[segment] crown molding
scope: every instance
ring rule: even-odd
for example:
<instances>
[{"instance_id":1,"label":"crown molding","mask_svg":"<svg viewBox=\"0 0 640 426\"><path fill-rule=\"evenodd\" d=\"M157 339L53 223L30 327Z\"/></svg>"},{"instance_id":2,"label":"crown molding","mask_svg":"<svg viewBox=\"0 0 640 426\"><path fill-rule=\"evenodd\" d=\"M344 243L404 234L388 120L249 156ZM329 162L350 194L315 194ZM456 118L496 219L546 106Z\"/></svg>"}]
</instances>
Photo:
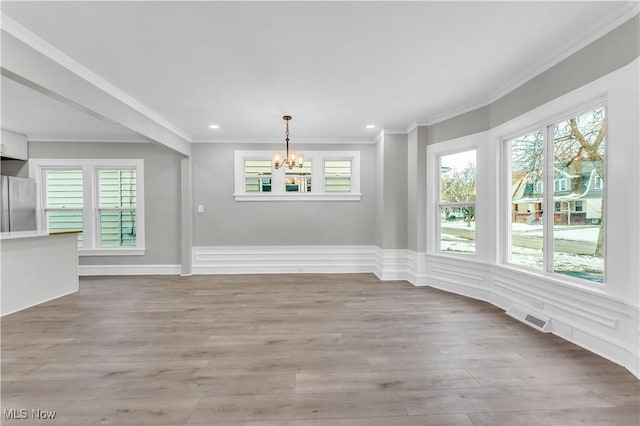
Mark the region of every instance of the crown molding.
<instances>
[{"instance_id":1,"label":"crown molding","mask_svg":"<svg viewBox=\"0 0 640 426\"><path fill-rule=\"evenodd\" d=\"M429 124L425 122L421 122L413 120L415 121L412 122L408 124L406 131L407 135L409 133L418 127L426 126L430 125Z\"/></svg>"},{"instance_id":2,"label":"crown molding","mask_svg":"<svg viewBox=\"0 0 640 426\"><path fill-rule=\"evenodd\" d=\"M610 19L609 22L591 34L574 37L570 42L569 47L560 52L552 53L542 60L527 73L519 77L515 78L501 88L486 97L486 105L494 102L561 62L621 25L639 13L640 2L634 2L625 8L618 14Z\"/></svg>"},{"instance_id":3,"label":"crown molding","mask_svg":"<svg viewBox=\"0 0 640 426\"><path fill-rule=\"evenodd\" d=\"M230 138L228 139L195 139L191 142L194 144L259 144L264 145L283 144L283 139L274 139L268 138L257 140L259 139L234 139ZM326 144L340 144L344 145L353 144L376 144L376 139L297 139L291 142L292 145Z\"/></svg>"},{"instance_id":4,"label":"crown molding","mask_svg":"<svg viewBox=\"0 0 640 426\"><path fill-rule=\"evenodd\" d=\"M58 135L32 134L34 135L27 135L28 142L49 143L149 143L149 141L144 139L126 138L120 138L116 137L112 138L108 137L98 138L94 136L85 138L74 135L70 136Z\"/></svg>"},{"instance_id":5,"label":"crown molding","mask_svg":"<svg viewBox=\"0 0 640 426\"><path fill-rule=\"evenodd\" d=\"M188 141L192 140L191 134L179 128L167 120L159 114L116 86L84 66L23 26L2 12L1 17L2 30L11 35L43 55L67 69L97 87L155 122L159 125Z\"/></svg>"},{"instance_id":6,"label":"crown molding","mask_svg":"<svg viewBox=\"0 0 640 426\"><path fill-rule=\"evenodd\" d=\"M408 131L410 131L417 126L430 126L491 104L505 96L539 75L543 73L603 36L621 25L639 13L640 9L640 2L632 2L627 7L623 8L620 13L613 17L604 25L594 32L588 35L577 36L570 42L569 47L562 51L553 53L542 60L528 72L520 76L513 79L487 96L474 100L468 102L459 107L450 109L447 111L429 116L427 120L421 123L414 121L407 125Z\"/></svg>"},{"instance_id":7,"label":"crown molding","mask_svg":"<svg viewBox=\"0 0 640 426\"><path fill-rule=\"evenodd\" d=\"M386 134L392 135L395 134L406 134L408 133L406 129L399 129L395 128L385 129L387 128L383 129L383 133Z\"/></svg>"}]
</instances>

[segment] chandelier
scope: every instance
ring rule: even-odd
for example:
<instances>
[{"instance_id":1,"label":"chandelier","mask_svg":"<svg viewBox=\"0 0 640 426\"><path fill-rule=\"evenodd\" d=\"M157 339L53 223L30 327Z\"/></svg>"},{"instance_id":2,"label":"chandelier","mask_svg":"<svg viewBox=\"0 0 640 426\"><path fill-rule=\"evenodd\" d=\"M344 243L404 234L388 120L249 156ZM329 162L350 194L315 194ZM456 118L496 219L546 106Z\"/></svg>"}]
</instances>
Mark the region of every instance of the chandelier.
<instances>
[{"instance_id":1,"label":"chandelier","mask_svg":"<svg viewBox=\"0 0 640 426\"><path fill-rule=\"evenodd\" d=\"M290 169L293 169L295 167L303 167L304 159L303 154L293 150L289 150L289 122L293 117L286 115L282 117L285 120L286 124L285 143L286 141L286 154L284 160L279 152L274 153L272 158L272 162L275 169L278 169L285 165Z\"/></svg>"}]
</instances>

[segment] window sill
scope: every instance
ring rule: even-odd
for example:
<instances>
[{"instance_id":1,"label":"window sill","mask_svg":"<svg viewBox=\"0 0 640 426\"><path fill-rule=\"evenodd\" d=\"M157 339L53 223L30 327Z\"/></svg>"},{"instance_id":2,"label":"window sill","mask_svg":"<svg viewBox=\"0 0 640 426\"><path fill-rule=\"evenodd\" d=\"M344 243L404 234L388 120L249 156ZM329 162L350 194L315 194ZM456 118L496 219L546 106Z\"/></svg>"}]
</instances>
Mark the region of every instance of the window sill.
<instances>
[{"instance_id":1,"label":"window sill","mask_svg":"<svg viewBox=\"0 0 640 426\"><path fill-rule=\"evenodd\" d=\"M358 193L328 194L298 193L283 194L264 193L257 194L234 194L235 201L360 201L363 195Z\"/></svg>"},{"instance_id":2,"label":"window sill","mask_svg":"<svg viewBox=\"0 0 640 426\"><path fill-rule=\"evenodd\" d=\"M145 248L100 248L96 249L78 249L79 256L140 256L145 254Z\"/></svg>"}]
</instances>

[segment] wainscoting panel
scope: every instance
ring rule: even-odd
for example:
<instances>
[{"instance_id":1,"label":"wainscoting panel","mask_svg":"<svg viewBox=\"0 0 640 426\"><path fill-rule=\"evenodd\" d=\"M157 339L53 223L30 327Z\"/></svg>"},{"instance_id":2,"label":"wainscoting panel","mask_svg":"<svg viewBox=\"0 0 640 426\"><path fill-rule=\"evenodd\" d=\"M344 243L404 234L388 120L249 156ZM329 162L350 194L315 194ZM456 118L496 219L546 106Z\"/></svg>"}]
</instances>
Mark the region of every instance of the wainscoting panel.
<instances>
[{"instance_id":1,"label":"wainscoting panel","mask_svg":"<svg viewBox=\"0 0 640 426\"><path fill-rule=\"evenodd\" d=\"M637 306L610 297L597 288L591 289L565 283L553 278L499 265L488 264L455 256L423 255L427 285L437 288L488 302L505 310L513 306L531 313L550 318L550 332L559 336L606 358L624 366L640 378L639 359L639 352L640 325L638 321L640 310ZM409 280L413 275L410 270L407 275Z\"/></svg>"},{"instance_id":2,"label":"wainscoting panel","mask_svg":"<svg viewBox=\"0 0 640 426\"><path fill-rule=\"evenodd\" d=\"M181 270L181 265L162 264L164 265L78 265L78 272L80 276L122 275L179 275Z\"/></svg>"},{"instance_id":3,"label":"wainscoting panel","mask_svg":"<svg viewBox=\"0 0 640 426\"><path fill-rule=\"evenodd\" d=\"M373 272L376 264L376 246L220 246L218 247L193 247L193 274L240 274L263 273L354 273Z\"/></svg>"}]
</instances>

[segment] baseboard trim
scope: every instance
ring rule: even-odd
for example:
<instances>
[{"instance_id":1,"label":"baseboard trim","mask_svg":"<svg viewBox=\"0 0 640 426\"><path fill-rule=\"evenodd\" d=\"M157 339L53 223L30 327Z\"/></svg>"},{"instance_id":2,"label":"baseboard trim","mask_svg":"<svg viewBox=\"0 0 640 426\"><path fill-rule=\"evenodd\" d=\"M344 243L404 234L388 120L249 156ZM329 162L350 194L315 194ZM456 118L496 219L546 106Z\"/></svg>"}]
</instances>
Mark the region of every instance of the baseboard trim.
<instances>
[{"instance_id":1,"label":"baseboard trim","mask_svg":"<svg viewBox=\"0 0 640 426\"><path fill-rule=\"evenodd\" d=\"M192 270L193 274L273 274L284 273L288 274L297 273L370 273L374 271L376 247L372 246L234 246L222 247L193 247L193 263Z\"/></svg>"},{"instance_id":2,"label":"baseboard trim","mask_svg":"<svg viewBox=\"0 0 640 426\"><path fill-rule=\"evenodd\" d=\"M91 276L114 275L179 275L181 271L181 265L168 265L79 265L78 272L80 276Z\"/></svg>"}]
</instances>

